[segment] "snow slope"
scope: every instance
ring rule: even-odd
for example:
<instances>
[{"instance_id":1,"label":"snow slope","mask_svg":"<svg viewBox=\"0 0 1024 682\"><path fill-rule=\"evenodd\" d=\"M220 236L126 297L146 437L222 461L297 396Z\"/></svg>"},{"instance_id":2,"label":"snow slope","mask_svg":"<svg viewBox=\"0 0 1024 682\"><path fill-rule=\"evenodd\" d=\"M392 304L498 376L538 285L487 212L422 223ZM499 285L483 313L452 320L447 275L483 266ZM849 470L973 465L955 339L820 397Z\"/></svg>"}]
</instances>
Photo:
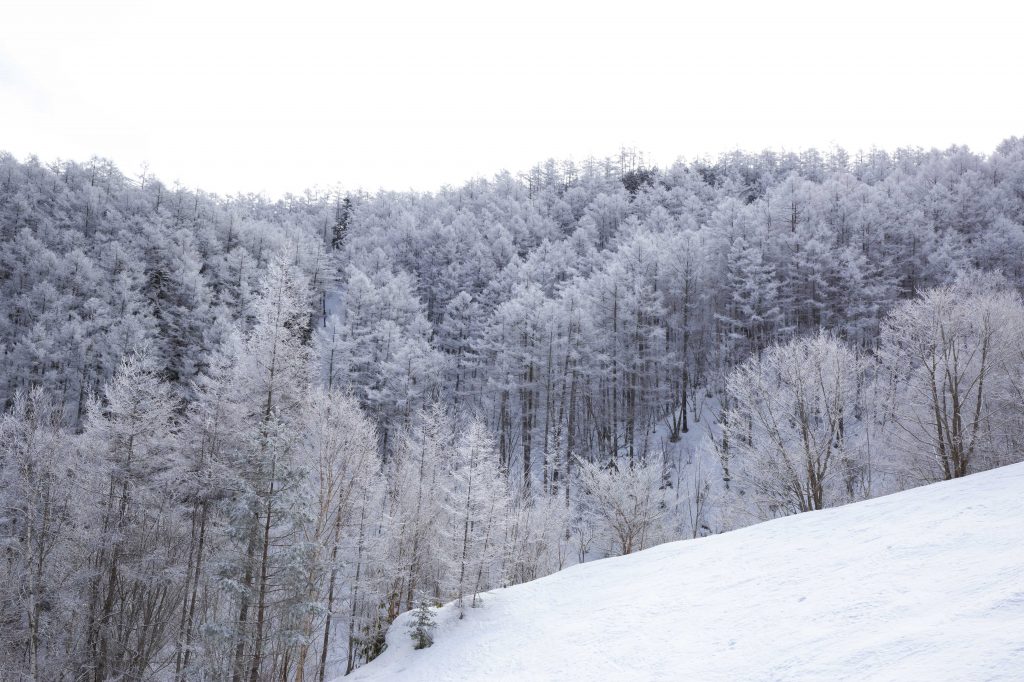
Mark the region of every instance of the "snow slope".
<instances>
[{"instance_id":1,"label":"snow slope","mask_svg":"<svg viewBox=\"0 0 1024 682\"><path fill-rule=\"evenodd\" d=\"M441 609L433 647L419 651L412 650L406 613L390 629L386 653L348 678L355 680L981 680L1024 680L1024 463L849 506L784 518L709 538L666 544L634 555L588 563L533 582L486 594L484 607L467 611L461 622L451 604Z\"/></svg>"}]
</instances>

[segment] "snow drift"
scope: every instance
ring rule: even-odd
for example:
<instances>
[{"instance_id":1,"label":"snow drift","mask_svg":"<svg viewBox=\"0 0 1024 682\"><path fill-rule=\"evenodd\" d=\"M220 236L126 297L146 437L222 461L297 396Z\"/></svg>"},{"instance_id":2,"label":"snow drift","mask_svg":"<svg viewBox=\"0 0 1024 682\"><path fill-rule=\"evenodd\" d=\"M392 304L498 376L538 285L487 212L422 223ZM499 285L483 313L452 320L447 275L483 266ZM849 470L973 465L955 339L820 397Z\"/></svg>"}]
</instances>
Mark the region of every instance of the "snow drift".
<instances>
[{"instance_id":1,"label":"snow drift","mask_svg":"<svg viewBox=\"0 0 1024 682\"><path fill-rule=\"evenodd\" d=\"M452 603L439 610L432 648L413 651L407 613L391 627L385 654L350 676L355 680L864 680L1024 680L1024 463L838 508L783 518L714 537L667 544L632 555L580 565L532 582L485 594L482 608L468 609L462 621Z\"/></svg>"}]
</instances>

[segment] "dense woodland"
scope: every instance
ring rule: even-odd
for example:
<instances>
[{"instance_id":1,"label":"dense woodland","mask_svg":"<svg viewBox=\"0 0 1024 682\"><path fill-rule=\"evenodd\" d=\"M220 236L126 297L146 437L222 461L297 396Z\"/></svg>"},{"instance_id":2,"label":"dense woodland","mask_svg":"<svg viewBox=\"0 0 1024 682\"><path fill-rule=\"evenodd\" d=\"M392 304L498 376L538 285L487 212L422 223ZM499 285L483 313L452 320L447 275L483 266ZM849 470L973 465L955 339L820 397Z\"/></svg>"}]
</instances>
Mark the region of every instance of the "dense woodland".
<instances>
[{"instance_id":1,"label":"dense woodland","mask_svg":"<svg viewBox=\"0 0 1024 682\"><path fill-rule=\"evenodd\" d=\"M468 616L487 602L486 591L539 577L570 564L857 500L1024 459L1024 140L1012 137L987 157L957 146L944 151L741 153L653 168L634 152L579 164L548 161L517 177L507 173L430 193L309 192L274 202L259 196L220 197L125 174L106 161L44 163L0 155L0 622L0 678L35 680L324 680L343 674L380 653L391 620L418 605L457 600Z\"/></svg>"}]
</instances>

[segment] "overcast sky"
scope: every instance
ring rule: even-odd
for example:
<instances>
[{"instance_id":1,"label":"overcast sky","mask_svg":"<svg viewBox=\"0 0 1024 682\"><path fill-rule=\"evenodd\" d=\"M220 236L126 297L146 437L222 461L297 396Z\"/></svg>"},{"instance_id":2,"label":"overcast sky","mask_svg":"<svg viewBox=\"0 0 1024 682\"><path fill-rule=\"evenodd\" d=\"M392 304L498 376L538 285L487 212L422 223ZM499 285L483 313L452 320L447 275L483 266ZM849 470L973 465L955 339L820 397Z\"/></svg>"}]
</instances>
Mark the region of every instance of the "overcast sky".
<instances>
[{"instance_id":1,"label":"overcast sky","mask_svg":"<svg viewBox=\"0 0 1024 682\"><path fill-rule=\"evenodd\" d=\"M44 159L109 157L131 176L145 163L160 179L222 193L262 191L272 196L316 186L431 190L505 168L518 172L543 159L613 155L622 145L644 150L658 163L736 149L857 148L965 144L986 153L1007 136L1024 134L1024 10L1019 2L849 2L834 10L832 2L564 2L308 1L143 1L5 0L0 15L0 150Z\"/></svg>"}]
</instances>

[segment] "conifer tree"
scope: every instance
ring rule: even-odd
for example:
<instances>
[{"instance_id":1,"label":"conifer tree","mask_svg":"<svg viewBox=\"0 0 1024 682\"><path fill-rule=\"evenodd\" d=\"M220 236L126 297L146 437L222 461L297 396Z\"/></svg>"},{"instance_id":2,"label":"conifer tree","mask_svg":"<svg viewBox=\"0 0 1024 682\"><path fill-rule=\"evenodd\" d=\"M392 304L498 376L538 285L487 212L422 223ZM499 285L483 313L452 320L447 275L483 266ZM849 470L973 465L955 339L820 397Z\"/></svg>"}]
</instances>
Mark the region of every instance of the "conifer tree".
<instances>
[{"instance_id":1,"label":"conifer tree","mask_svg":"<svg viewBox=\"0 0 1024 682\"><path fill-rule=\"evenodd\" d=\"M413 640L415 649L422 649L431 646L433 642L433 630L435 626L432 609L429 600L422 596L414 613L410 634Z\"/></svg>"}]
</instances>

